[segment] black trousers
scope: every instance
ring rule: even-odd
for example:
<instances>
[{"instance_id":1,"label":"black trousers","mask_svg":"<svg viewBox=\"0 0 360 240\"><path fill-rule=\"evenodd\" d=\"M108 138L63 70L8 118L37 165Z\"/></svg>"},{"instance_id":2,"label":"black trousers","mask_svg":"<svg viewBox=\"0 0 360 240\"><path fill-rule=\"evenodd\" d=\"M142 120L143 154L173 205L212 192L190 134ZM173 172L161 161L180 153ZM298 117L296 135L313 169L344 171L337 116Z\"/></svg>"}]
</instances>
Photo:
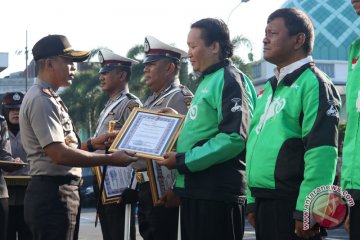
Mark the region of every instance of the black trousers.
<instances>
[{"instance_id":1,"label":"black trousers","mask_svg":"<svg viewBox=\"0 0 360 240\"><path fill-rule=\"evenodd\" d=\"M174 208L157 207L153 206L153 202L149 183L139 184L139 194L138 213L139 231L144 240L177 240L178 224L178 207Z\"/></svg>"},{"instance_id":2,"label":"black trousers","mask_svg":"<svg viewBox=\"0 0 360 240\"><path fill-rule=\"evenodd\" d=\"M227 203L216 201L181 198L181 240L239 240L243 239L244 231L244 206L233 203Z\"/></svg>"},{"instance_id":3,"label":"black trousers","mask_svg":"<svg viewBox=\"0 0 360 240\"><path fill-rule=\"evenodd\" d=\"M360 238L360 229L359 225L360 221L360 200L355 200L355 205L350 208L350 240L359 240Z\"/></svg>"},{"instance_id":4,"label":"black trousers","mask_svg":"<svg viewBox=\"0 0 360 240\"><path fill-rule=\"evenodd\" d=\"M60 184L53 181L49 181L49 177L46 179L32 179L29 184L25 195L24 206L24 213L25 221L28 225L32 233L34 240L73 240L73 236L76 223L76 219L78 211L79 201L78 186L67 184Z\"/></svg>"},{"instance_id":5,"label":"black trousers","mask_svg":"<svg viewBox=\"0 0 360 240\"><path fill-rule=\"evenodd\" d=\"M256 228L255 226L256 238L258 240L299 240L302 238L298 238L295 233L295 221L293 218L293 213L296 207L296 199L262 199L256 198L256 210L255 214L256 220ZM318 237L310 238L312 240L320 240L321 238L319 235ZM322 229L321 235L327 235Z\"/></svg>"},{"instance_id":6,"label":"black trousers","mask_svg":"<svg viewBox=\"0 0 360 240\"><path fill-rule=\"evenodd\" d=\"M102 236L103 234L103 240L124 240L125 215L125 204L121 203L119 204L115 203L103 205L100 201L99 208L99 218L101 226ZM130 230L130 240L136 240L135 214L135 207L133 204L131 209ZM94 177L94 192L96 197L96 201L98 201L99 194L99 190L98 183Z\"/></svg>"},{"instance_id":7,"label":"black trousers","mask_svg":"<svg viewBox=\"0 0 360 240\"><path fill-rule=\"evenodd\" d=\"M32 236L31 232L29 228L26 224L24 220L24 206L22 205L10 205L9 208L9 218L8 227L7 240L31 240ZM18 237L15 236L18 235Z\"/></svg>"},{"instance_id":8,"label":"black trousers","mask_svg":"<svg viewBox=\"0 0 360 240\"><path fill-rule=\"evenodd\" d=\"M121 204L117 204L101 205L100 208L99 217L101 225L102 235L103 233L103 240L124 240L125 211L125 204L119 203ZM131 210L130 233L130 239L135 240L136 238L135 233L136 235L135 222L135 209L133 206Z\"/></svg>"},{"instance_id":9,"label":"black trousers","mask_svg":"<svg viewBox=\"0 0 360 240\"><path fill-rule=\"evenodd\" d=\"M0 240L6 240L7 234L8 216L8 210L9 212L8 203L8 198L0 198Z\"/></svg>"}]
</instances>

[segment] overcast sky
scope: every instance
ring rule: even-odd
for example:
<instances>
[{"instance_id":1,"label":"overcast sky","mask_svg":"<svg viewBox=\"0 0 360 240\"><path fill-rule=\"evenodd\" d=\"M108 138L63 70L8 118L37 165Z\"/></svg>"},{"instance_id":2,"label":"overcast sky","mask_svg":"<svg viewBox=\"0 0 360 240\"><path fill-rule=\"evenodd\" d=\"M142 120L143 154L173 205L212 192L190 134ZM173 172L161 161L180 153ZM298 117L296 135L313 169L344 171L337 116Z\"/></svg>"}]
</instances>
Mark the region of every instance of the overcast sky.
<instances>
[{"instance_id":1,"label":"overcast sky","mask_svg":"<svg viewBox=\"0 0 360 240\"><path fill-rule=\"evenodd\" d=\"M227 22L230 30L231 37L242 34L253 43L256 60L261 58L262 39L268 15L283 4L286 0L251 0L236 7L242 0L127 0L103 0L99 1L89 0L2 0L0 20L1 25L0 44L0 52L9 52L9 68L0 73L0 77L6 76L13 72L25 70L25 56L24 51L26 44L26 29L28 33L29 63L32 58L31 50L36 41L49 34L65 34L75 49L80 50L88 50L100 47L106 47L121 55L125 55L130 48L137 44L142 44L146 35L151 35L167 43L172 44L187 51L186 39L191 23L203 18L210 17L220 18ZM22 50L17 56L15 53Z\"/></svg>"}]
</instances>

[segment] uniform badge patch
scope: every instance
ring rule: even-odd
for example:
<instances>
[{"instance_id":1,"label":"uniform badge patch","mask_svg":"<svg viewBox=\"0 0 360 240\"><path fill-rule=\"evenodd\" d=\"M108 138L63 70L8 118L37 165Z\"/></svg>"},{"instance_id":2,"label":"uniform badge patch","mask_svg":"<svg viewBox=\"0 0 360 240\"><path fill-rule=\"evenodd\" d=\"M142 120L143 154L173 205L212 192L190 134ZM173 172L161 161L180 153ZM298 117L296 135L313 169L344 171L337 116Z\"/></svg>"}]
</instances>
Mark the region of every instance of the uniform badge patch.
<instances>
[{"instance_id":1,"label":"uniform badge patch","mask_svg":"<svg viewBox=\"0 0 360 240\"><path fill-rule=\"evenodd\" d=\"M328 103L330 106L330 108L326 111L326 115L329 116L335 117L339 117L339 113L337 108L335 107L339 105L337 102L338 101L330 101L332 100L328 101Z\"/></svg>"},{"instance_id":2,"label":"uniform badge patch","mask_svg":"<svg viewBox=\"0 0 360 240\"><path fill-rule=\"evenodd\" d=\"M234 98L230 100L234 103L236 104L231 108L231 112L238 112L242 110L242 107L240 101L241 103L241 98Z\"/></svg>"}]
</instances>

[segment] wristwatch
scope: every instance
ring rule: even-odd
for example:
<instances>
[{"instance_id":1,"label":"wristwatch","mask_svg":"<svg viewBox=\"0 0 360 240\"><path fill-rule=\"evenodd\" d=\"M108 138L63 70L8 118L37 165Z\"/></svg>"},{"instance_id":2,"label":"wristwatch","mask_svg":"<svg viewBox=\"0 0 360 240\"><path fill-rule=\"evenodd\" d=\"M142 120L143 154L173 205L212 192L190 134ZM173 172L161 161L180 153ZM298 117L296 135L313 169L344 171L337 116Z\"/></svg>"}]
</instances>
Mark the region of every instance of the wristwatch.
<instances>
[{"instance_id":1,"label":"wristwatch","mask_svg":"<svg viewBox=\"0 0 360 240\"><path fill-rule=\"evenodd\" d=\"M93 152L96 151L96 150L92 144L91 141L93 139L89 138L87 141L87 148L89 152Z\"/></svg>"}]
</instances>

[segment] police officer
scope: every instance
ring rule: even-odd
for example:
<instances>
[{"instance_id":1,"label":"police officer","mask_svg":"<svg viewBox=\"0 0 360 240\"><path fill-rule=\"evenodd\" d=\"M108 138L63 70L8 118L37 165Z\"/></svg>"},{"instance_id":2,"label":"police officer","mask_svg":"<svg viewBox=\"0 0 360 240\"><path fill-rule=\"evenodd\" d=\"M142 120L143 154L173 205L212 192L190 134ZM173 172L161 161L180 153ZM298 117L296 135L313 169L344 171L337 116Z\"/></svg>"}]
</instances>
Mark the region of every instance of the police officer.
<instances>
[{"instance_id":1,"label":"police officer","mask_svg":"<svg viewBox=\"0 0 360 240\"><path fill-rule=\"evenodd\" d=\"M108 132L108 126L110 121L116 121L115 130L120 130L126 120L134 107L138 107L142 106L140 100L134 95L129 92L128 85L131 75L131 68L133 64L137 64L138 61L121 56L107 50L101 50L98 54L101 65L100 74L100 87L109 97L109 99L101 113L98 120L95 136ZM119 240L124 238L125 203L115 203L103 205L100 200L99 215L103 237L104 240ZM135 212L133 207L131 220L130 236L132 240L135 240ZM98 195L99 189L97 184L94 184L94 191L97 197ZM105 152L100 150L96 152ZM107 172L109 174L109 168Z\"/></svg>"},{"instance_id":2,"label":"police officer","mask_svg":"<svg viewBox=\"0 0 360 240\"><path fill-rule=\"evenodd\" d=\"M178 76L181 64L180 59L186 56L186 52L166 44L151 36L146 36L145 41L144 48L146 56L144 60L144 78L146 84L153 93L144 103L144 108L152 110L158 110L166 107L170 107L176 110L181 114L186 114L193 95L185 86L181 85ZM162 201L163 206L154 206L147 174L145 160L140 160L133 164L138 181L139 193L138 218L140 235L146 240L171 240L177 238L178 218L178 202L172 191L169 191L167 196ZM171 204L171 199L175 200L175 204Z\"/></svg>"},{"instance_id":3,"label":"police officer","mask_svg":"<svg viewBox=\"0 0 360 240\"><path fill-rule=\"evenodd\" d=\"M20 109L20 125L22 142L30 165L29 173L32 177L26 191L24 203L24 217L35 239L47 239L72 240L79 203L78 189L81 175L81 167L88 167L100 165L108 165L125 166L136 160L132 153L127 153L120 151L110 154L92 153L80 150L93 150L98 148L105 149L105 142L111 137L115 137L115 133L107 133L94 138L80 144L79 138L75 131L67 109L60 97L55 92L61 87L69 86L74 78L76 69L74 63L83 61L89 57L89 51L75 51L71 46L67 38L62 35L49 35L37 41L32 50L36 65L37 77L35 83L26 94Z\"/></svg>"},{"instance_id":4,"label":"police officer","mask_svg":"<svg viewBox=\"0 0 360 240\"><path fill-rule=\"evenodd\" d=\"M30 231L24 220L24 197L27 184L27 179L21 180L13 181L12 185L8 184L9 200L9 217L7 239L9 240L13 240L17 239L22 240L32 239ZM24 95L22 92L9 92L4 95L2 102L2 113L5 118L7 123L12 155L15 158L20 158L23 162L27 163L26 153L22 145L20 134L19 121L19 111ZM6 174L6 175L17 176L27 176L30 168L27 166L17 170ZM18 238L15 238L17 234Z\"/></svg>"}]
</instances>

